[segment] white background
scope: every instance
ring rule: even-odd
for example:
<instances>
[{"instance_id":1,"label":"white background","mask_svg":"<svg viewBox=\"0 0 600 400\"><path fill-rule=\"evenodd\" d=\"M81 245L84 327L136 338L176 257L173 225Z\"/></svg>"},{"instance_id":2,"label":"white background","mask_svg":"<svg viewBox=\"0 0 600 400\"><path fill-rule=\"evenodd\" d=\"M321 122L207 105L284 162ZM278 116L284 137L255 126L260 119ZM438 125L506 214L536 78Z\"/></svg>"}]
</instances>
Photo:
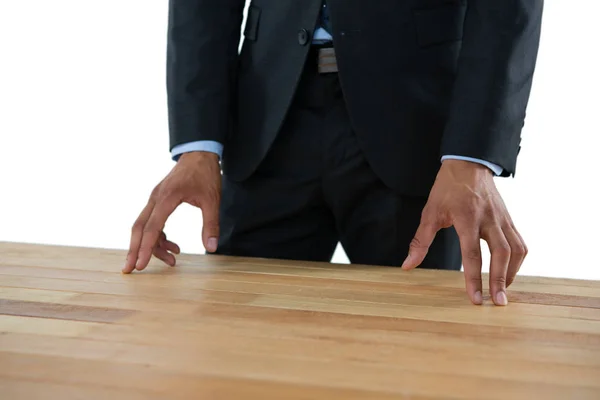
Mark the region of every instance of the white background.
<instances>
[{"instance_id":1,"label":"white background","mask_svg":"<svg viewBox=\"0 0 600 400\"><path fill-rule=\"evenodd\" d=\"M0 240L115 248L127 248L130 228L152 189L173 165L168 152L165 82L167 0L57 0L1 1L0 13ZM566 1L546 0L542 39L516 178L496 180L517 225L530 248L530 253L521 274L600 279L598 174L600 66L598 50L600 2L579 0ZM168 222L166 230L170 238L180 244L184 252L202 253L200 211L182 205ZM345 255L338 249L334 262L347 262Z\"/></svg>"}]
</instances>

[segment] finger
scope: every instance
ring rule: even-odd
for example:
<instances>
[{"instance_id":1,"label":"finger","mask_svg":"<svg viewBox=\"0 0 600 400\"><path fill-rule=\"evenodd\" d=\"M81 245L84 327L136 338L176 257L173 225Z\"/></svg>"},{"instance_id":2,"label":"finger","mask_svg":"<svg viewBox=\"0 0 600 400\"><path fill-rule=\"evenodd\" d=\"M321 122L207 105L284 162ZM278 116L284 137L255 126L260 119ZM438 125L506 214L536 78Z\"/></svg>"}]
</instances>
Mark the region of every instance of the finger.
<instances>
[{"instance_id":1,"label":"finger","mask_svg":"<svg viewBox=\"0 0 600 400\"><path fill-rule=\"evenodd\" d=\"M514 280L527 254L527 248L521 236L513 226L509 225L502 229L511 249L511 254L507 272L506 288L510 286Z\"/></svg>"},{"instance_id":2,"label":"finger","mask_svg":"<svg viewBox=\"0 0 600 400\"><path fill-rule=\"evenodd\" d=\"M169 253L165 248L157 246L153 251L153 255L161 260L170 266L174 266L176 262L176 260L173 254Z\"/></svg>"},{"instance_id":3,"label":"finger","mask_svg":"<svg viewBox=\"0 0 600 400\"><path fill-rule=\"evenodd\" d=\"M172 198L167 198L157 203L152 212L144 229L138 259L135 268L137 270L143 270L147 265L157 244L165 224L168 218L180 203Z\"/></svg>"},{"instance_id":4,"label":"finger","mask_svg":"<svg viewBox=\"0 0 600 400\"><path fill-rule=\"evenodd\" d=\"M481 271L482 267L482 258L480 242L480 236L477 229L468 228L464 229L456 228L459 236L464 273L466 290L473 304L479 305L483 304Z\"/></svg>"},{"instance_id":5,"label":"finger","mask_svg":"<svg viewBox=\"0 0 600 400\"><path fill-rule=\"evenodd\" d=\"M165 235L164 231L161 231L160 236L159 234L158 244L161 245L167 240L166 233Z\"/></svg>"},{"instance_id":6,"label":"finger","mask_svg":"<svg viewBox=\"0 0 600 400\"><path fill-rule=\"evenodd\" d=\"M126 274L130 273L134 270L138 257L139 250L143 235L144 228L152 212L154 205L154 201L149 201L138 217L132 228L129 250L126 259L125 265L121 271Z\"/></svg>"},{"instance_id":7,"label":"finger","mask_svg":"<svg viewBox=\"0 0 600 400\"><path fill-rule=\"evenodd\" d=\"M176 254L180 254L180 249L178 245L173 242L169 241L170 240L166 240L162 243L161 247L167 250L172 253Z\"/></svg>"},{"instance_id":8,"label":"finger","mask_svg":"<svg viewBox=\"0 0 600 400\"><path fill-rule=\"evenodd\" d=\"M508 302L506 294L506 283L508 267L511 256L511 248L503 232L499 226L495 225L485 232L485 238L490 248L491 254L490 279L489 283L491 296L496 305L507 305Z\"/></svg>"},{"instance_id":9,"label":"finger","mask_svg":"<svg viewBox=\"0 0 600 400\"><path fill-rule=\"evenodd\" d=\"M171 241L167 240L167 235L163 232L162 232L159 238L159 246L167 250L172 253L176 254L180 254L180 249L178 245Z\"/></svg>"},{"instance_id":10,"label":"finger","mask_svg":"<svg viewBox=\"0 0 600 400\"><path fill-rule=\"evenodd\" d=\"M202 237L205 248L209 253L213 253L217 250L219 234L219 199L215 195L216 199L212 199L202 206L203 220L203 224Z\"/></svg>"},{"instance_id":11,"label":"finger","mask_svg":"<svg viewBox=\"0 0 600 400\"><path fill-rule=\"evenodd\" d=\"M424 215L414 237L411 242L409 248L409 253L402 265L402 269L407 270L414 269L423 262L434 239L440 227L434 220L424 213Z\"/></svg>"}]
</instances>

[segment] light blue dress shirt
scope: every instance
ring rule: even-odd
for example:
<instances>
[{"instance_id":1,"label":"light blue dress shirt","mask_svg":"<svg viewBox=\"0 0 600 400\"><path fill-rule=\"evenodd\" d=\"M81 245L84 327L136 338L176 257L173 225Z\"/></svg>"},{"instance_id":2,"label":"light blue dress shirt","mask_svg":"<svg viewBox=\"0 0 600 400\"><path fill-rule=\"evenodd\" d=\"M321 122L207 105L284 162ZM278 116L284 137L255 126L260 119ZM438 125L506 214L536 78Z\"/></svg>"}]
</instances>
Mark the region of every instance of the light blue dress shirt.
<instances>
[{"instance_id":1,"label":"light blue dress shirt","mask_svg":"<svg viewBox=\"0 0 600 400\"><path fill-rule=\"evenodd\" d=\"M223 150L223 146L220 142L203 140L181 144L173 147L171 154L173 160L177 161L180 155L187 152L204 151L215 153L221 158ZM441 161L452 159L472 162L484 165L493 171L495 175L501 175L503 168L488 161L469 157L453 155L446 155L441 158ZM318 27L313 36L313 43L324 43L333 40L329 32L321 27Z\"/></svg>"}]
</instances>

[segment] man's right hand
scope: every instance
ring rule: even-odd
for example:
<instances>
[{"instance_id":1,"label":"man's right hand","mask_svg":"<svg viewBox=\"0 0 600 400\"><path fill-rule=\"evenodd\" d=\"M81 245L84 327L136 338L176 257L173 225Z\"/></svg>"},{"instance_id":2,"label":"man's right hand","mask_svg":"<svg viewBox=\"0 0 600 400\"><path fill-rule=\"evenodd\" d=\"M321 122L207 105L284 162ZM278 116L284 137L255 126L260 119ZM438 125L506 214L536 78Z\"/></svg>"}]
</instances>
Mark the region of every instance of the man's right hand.
<instances>
[{"instance_id":1,"label":"man's right hand","mask_svg":"<svg viewBox=\"0 0 600 400\"><path fill-rule=\"evenodd\" d=\"M143 270L148 264L153 254L158 258L171 266L175 265L175 258L172 253L179 254L179 248L176 244L167 240L163 230L167 219L180 204L185 202L202 209L203 217L203 226L202 237L204 246L208 252L215 252L218 246L219 228L219 209L221 190L221 176L218 155L207 152L190 152L182 155L173 169L154 189L147 204L133 225L130 246L125 265L121 272L130 274L134 269Z\"/></svg>"}]
</instances>

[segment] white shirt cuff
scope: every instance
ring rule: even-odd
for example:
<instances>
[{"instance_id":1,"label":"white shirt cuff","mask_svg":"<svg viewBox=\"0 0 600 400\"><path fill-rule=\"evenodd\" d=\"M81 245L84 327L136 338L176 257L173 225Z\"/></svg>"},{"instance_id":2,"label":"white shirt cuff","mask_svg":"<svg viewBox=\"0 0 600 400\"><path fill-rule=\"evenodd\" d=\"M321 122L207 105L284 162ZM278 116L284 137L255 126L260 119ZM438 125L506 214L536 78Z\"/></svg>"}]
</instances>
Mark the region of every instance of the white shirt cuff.
<instances>
[{"instance_id":1,"label":"white shirt cuff","mask_svg":"<svg viewBox=\"0 0 600 400\"><path fill-rule=\"evenodd\" d=\"M469 157L452 155L446 155L441 158L442 163L444 160L451 159L466 161L472 162L484 165L494 172L495 175L498 176L503 172L503 168L500 166L490 162L483 160Z\"/></svg>"},{"instance_id":2,"label":"white shirt cuff","mask_svg":"<svg viewBox=\"0 0 600 400\"><path fill-rule=\"evenodd\" d=\"M190 142L178 145L173 147L171 151L171 156L174 161L178 160L181 154L189 152L200 151L212 152L218 155L220 160L223 152L223 146L221 143L214 141L203 140L199 141Z\"/></svg>"}]
</instances>

